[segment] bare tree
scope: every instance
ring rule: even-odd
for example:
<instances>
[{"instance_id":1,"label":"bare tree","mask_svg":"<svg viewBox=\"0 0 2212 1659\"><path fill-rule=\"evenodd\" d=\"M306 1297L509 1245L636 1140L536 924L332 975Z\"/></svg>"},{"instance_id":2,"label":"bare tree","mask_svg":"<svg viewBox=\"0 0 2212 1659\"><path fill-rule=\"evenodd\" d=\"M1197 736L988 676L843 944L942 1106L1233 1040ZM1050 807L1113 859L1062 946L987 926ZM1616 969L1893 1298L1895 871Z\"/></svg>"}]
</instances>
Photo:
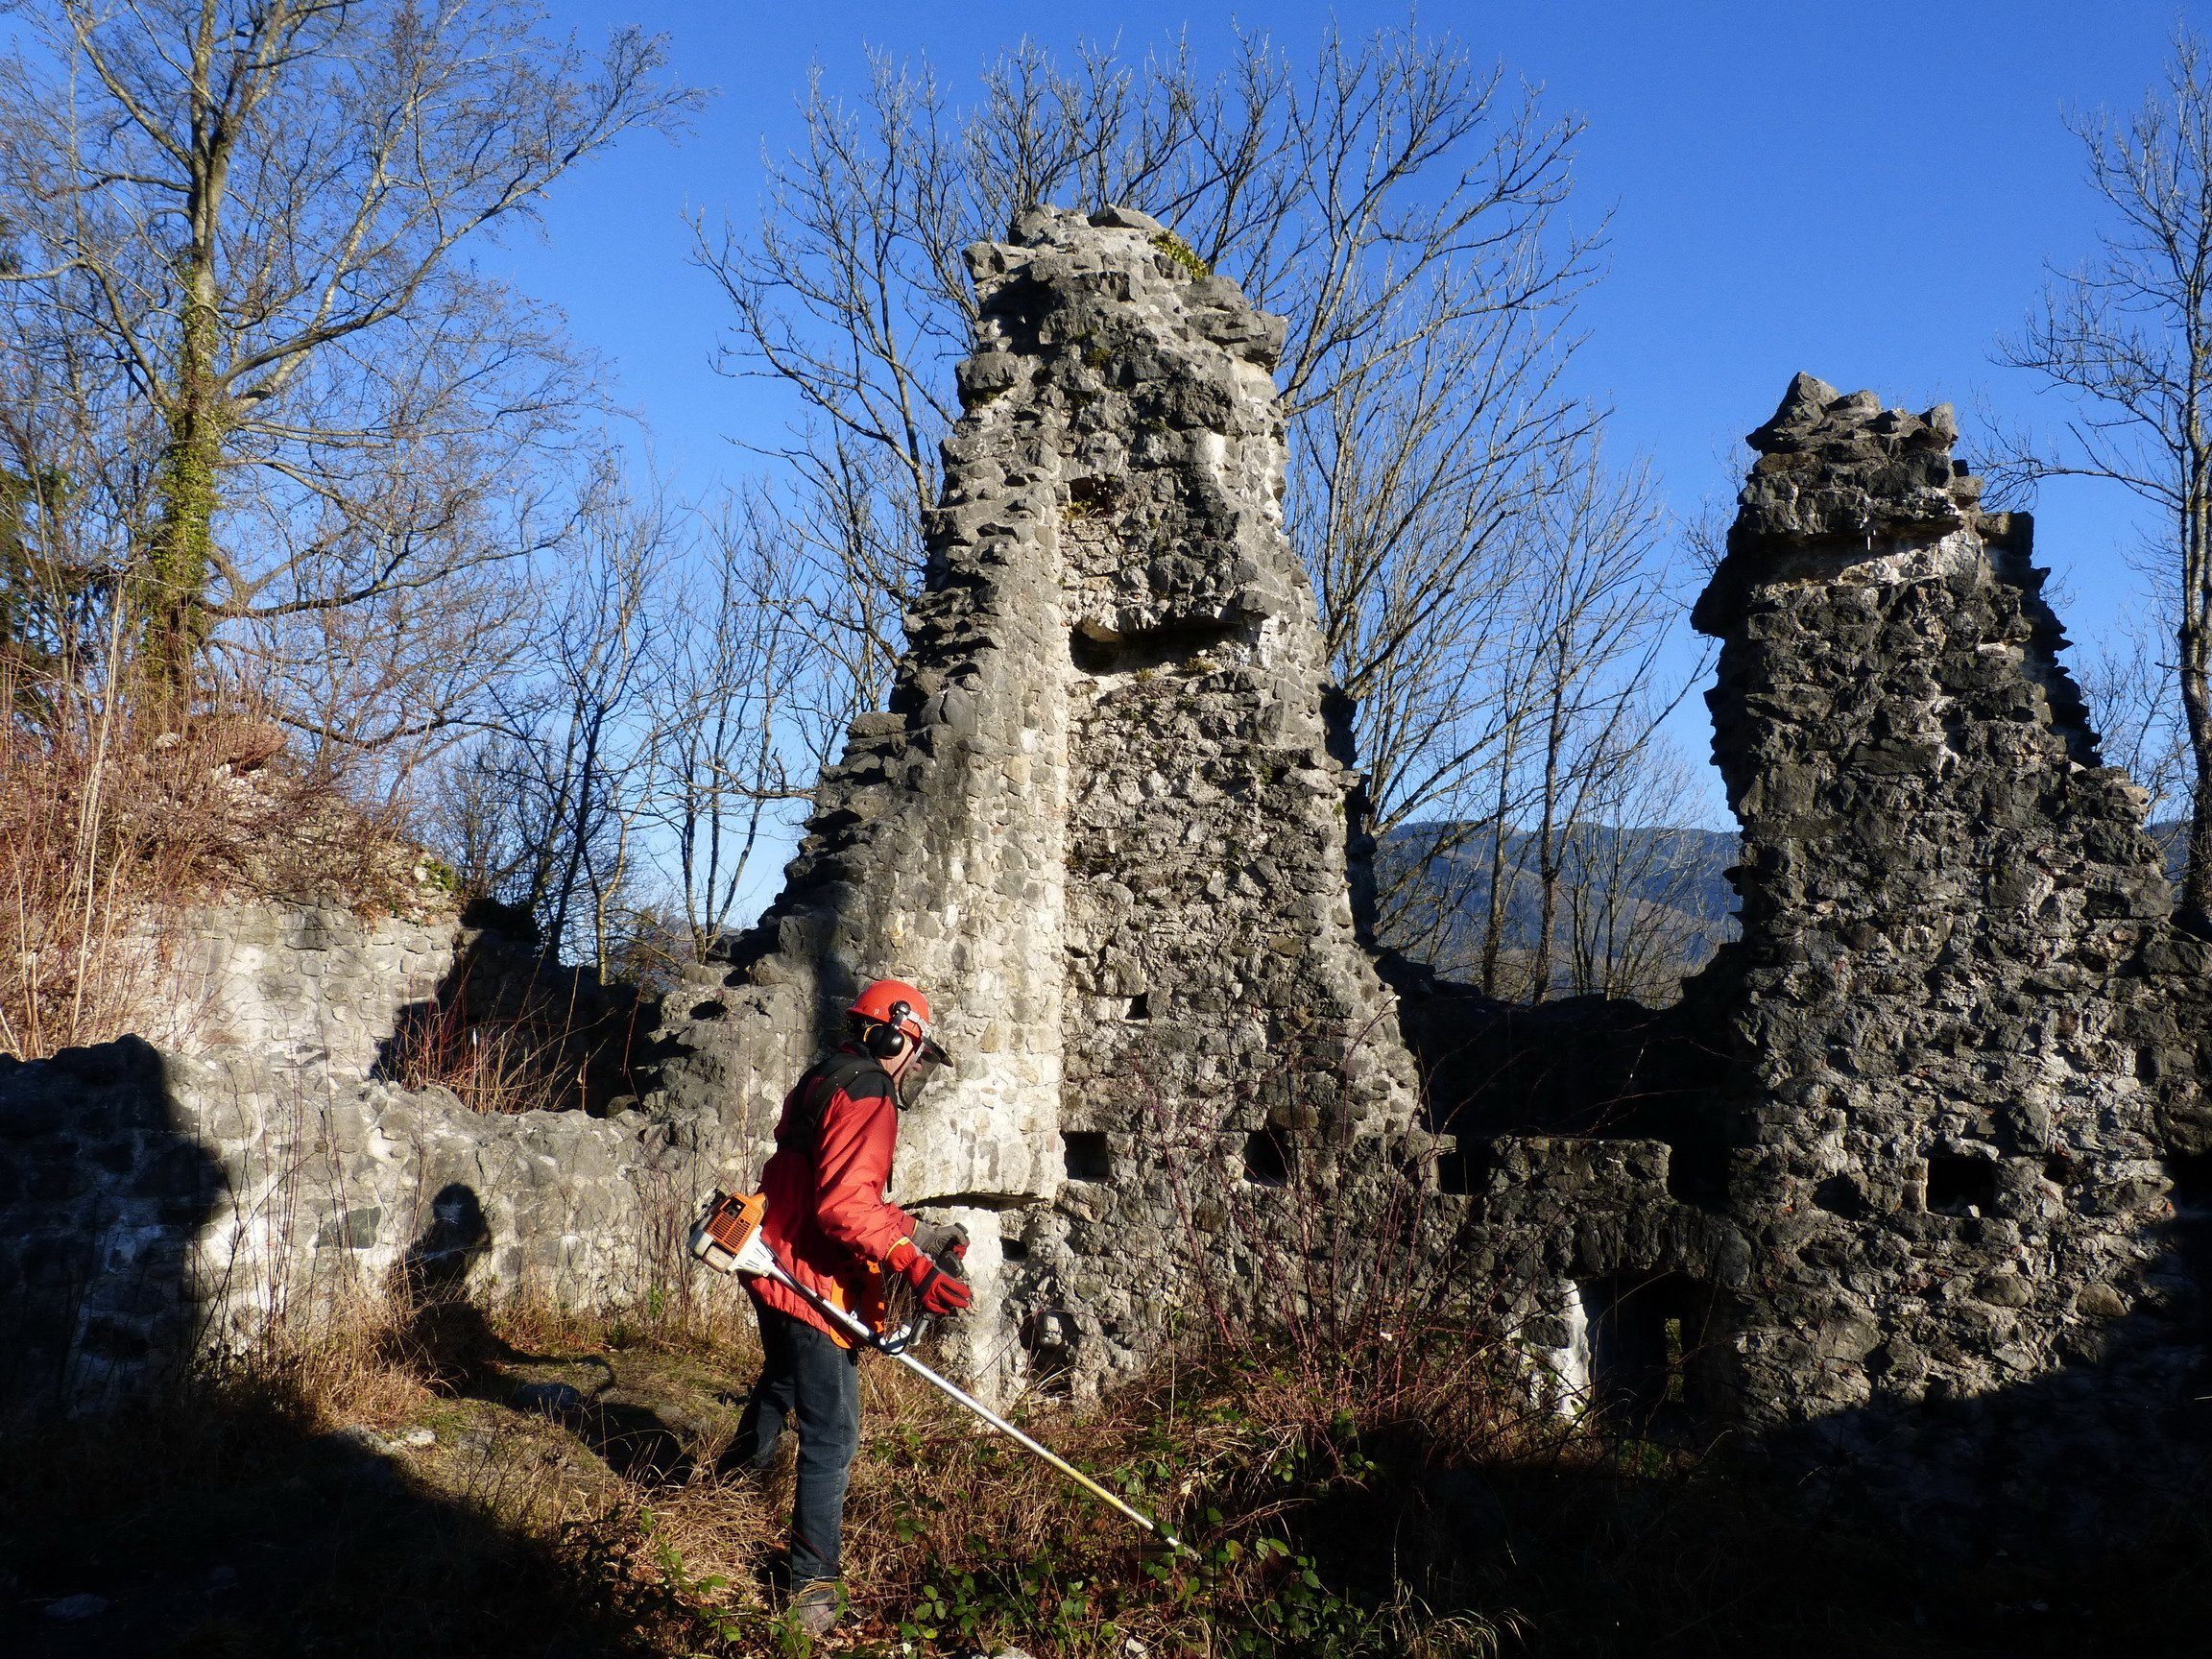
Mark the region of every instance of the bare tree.
<instances>
[{"instance_id":1,"label":"bare tree","mask_svg":"<svg viewBox=\"0 0 2212 1659\"><path fill-rule=\"evenodd\" d=\"M1569 830L1563 902L1567 933L1565 962L1573 994L1632 998L1651 1005L1673 1000L1686 974L1702 966L1717 946L1733 933L1732 897L1714 894L1721 864L1711 853L1715 835L1683 825L1694 789L1691 768L1653 731L1616 765L1599 770L1585 800L1586 815Z\"/></svg>"},{"instance_id":2,"label":"bare tree","mask_svg":"<svg viewBox=\"0 0 2212 1659\"><path fill-rule=\"evenodd\" d=\"M1645 832L1667 825L1622 814L1678 811L1682 791L1662 786L1677 771L1657 731L1696 673L1662 679L1657 661L1682 606L1669 580L1667 521L1647 468L1612 469L1594 436L1555 453L1550 475L1509 524L1511 579L1491 604L1496 637L1475 656L1469 701L1485 718L1465 728L1479 739L1460 773L1465 785L1446 802L1451 816L1407 822L1387 848L1381 883L1394 898L1384 912L1383 937L1448 971L1468 973L1485 994L1543 1000L1565 964L1576 990L1625 986L1627 961L1655 951L1643 924L1661 922L1660 906L1640 909L1625 901L1649 873L1639 854ZM1600 947L1591 930L1603 923L1613 933Z\"/></svg>"},{"instance_id":3,"label":"bare tree","mask_svg":"<svg viewBox=\"0 0 2212 1659\"><path fill-rule=\"evenodd\" d=\"M1524 532L1558 481L1553 460L1588 426L1588 416L1553 394L1558 361L1528 337L1551 320L1508 307L1483 326L1440 326L1387 366L1358 368L1334 382L1304 422L1307 465L1293 469L1286 518L1313 574L1332 665L1355 705L1359 759L1369 775L1369 825L1381 840L1416 832L1419 859L1390 861L1377 889L1378 925L1386 936L1408 942L1416 910L1437 925L1479 866L1455 856L1510 812L1537 659L1522 628L1537 547ZM1440 881L1459 889L1449 900L1435 889Z\"/></svg>"},{"instance_id":4,"label":"bare tree","mask_svg":"<svg viewBox=\"0 0 2212 1659\"><path fill-rule=\"evenodd\" d=\"M209 638L282 643L305 619L309 637L364 638L384 681L406 657L436 661L435 648L392 645L389 630L451 616L460 577L527 550L533 538L488 528L510 506L497 481L562 432L587 392L551 315L478 276L454 255L507 225L528 222L548 184L632 128L673 130L697 98L665 79L659 41L624 31L598 56L541 36L537 9L506 0L46 0L24 10L31 36L0 65L0 213L13 243L0 281L12 323L46 343L59 395L142 452L135 492L108 498L109 558L143 634L142 671L171 697L186 694ZM328 617L378 606L382 624Z\"/></svg>"},{"instance_id":5,"label":"bare tree","mask_svg":"<svg viewBox=\"0 0 2212 1659\"><path fill-rule=\"evenodd\" d=\"M2121 768L2145 791L2148 827L2171 865L2186 852L2192 765L2188 730L2180 712L2171 657L2176 632L2168 603L2126 619L2091 645L2076 668L2080 686L2093 710L2105 759Z\"/></svg>"},{"instance_id":6,"label":"bare tree","mask_svg":"<svg viewBox=\"0 0 2212 1659\"><path fill-rule=\"evenodd\" d=\"M1352 694L1377 826L1389 833L1418 819L1454 823L1503 741L1491 703L1502 635L1494 602L1516 579L1508 529L1557 474L1556 459L1594 421L1559 388L1573 298L1593 274L1598 239L1562 225L1577 123L1544 115L1535 97L1450 40L1427 40L1407 28L1351 41L1333 29L1303 71L1261 35L1242 34L1225 72L1206 75L1184 45L1138 62L1088 46L1064 65L1027 42L986 67L977 102L954 108L933 72L874 55L866 93L848 106L814 74L801 100L805 140L774 164L758 228L696 225L698 259L725 287L735 321L724 366L785 385L805 417L785 451L807 522L827 527L804 602L831 649L813 703L826 709L868 701L854 685L896 661L901 603L920 580L922 513L937 493L937 445L958 413L951 369L974 345L974 304L960 253L1029 203L1135 205L1172 225L1196 254L1291 322L1280 380L1291 418L1291 530L1315 579L1335 672Z\"/></svg>"},{"instance_id":7,"label":"bare tree","mask_svg":"<svg viewBox=\"0 0 2212 1659\"><path fill-rule=\"evenodd\" d=\"M796 694L812 681L805 666L815 635L808 620L784 605L793 531L763 489L734 494L709 525L691 564L694 574L663 629L645 692L655 736L650 813L660 830L692 960L703 962L729 929L747 892L764 838L805 803L820 767L808 710L796 705Z\"/></svg>"},{"instance_id":8,"label":"bare tree","mask_svg":"<svg viewBox=\"0 0 2212 1659\"><path fill-rule=\"evenodd\" d=\"M2107 211L2108 225L2096 254L2077 271L2053 273L2041 301L2018 335L2000 343L1999 361L2034 372L2070 405L2063 443L2046 450L2022 444L2014 465L2031 479L2071 474L2115 481L2155 508L2167 527L2157 562L2176 598L2175 672L2190 756L2189 827L2178 915L2189 926L2212 932L2212 70L2202 39L2184 28L2176 36L2164 83L2125 124L2101 111L2069 122L2086 151L2090 183Z\"/></svg>"},{"instance_id":9,"label":"bare tree","mask_svg":"<svg viewBox=\"0 0 2212 1659\"><path fill-rule=\"evenodd\" d=\"M621 951L624 913L637 907L644 854L640 833L652 805L652 765L668 710L654 692L664 615L657 598L680 551L678 514L655 496L641 498L604 476L561 548L570 578L534 647L535 669L495 685L497 722L441 771L433 789L426 829L468 890L494 898L531 916L547 950L596 964L603 977Z\"/></svg>"},{"instance_id":10,"label":"bare tree","mask_svg":"<svg viewBox=\"0 0 2212 1659\"><path fill-rule=\"evenodd\" d=\"M1662 516L1645 468L1610 472L1596 443L1573 459L1559 489L1545 493L1535 523L1541 542L1536 632L1541 669L1534 832L1540 904L1530 985L1531 999L1543 1000L1551 988L1569 837L1639 756L1666 709L1653 709L1647 693L1671 603L1653 576Z\"/></svg>"}]
</instances>

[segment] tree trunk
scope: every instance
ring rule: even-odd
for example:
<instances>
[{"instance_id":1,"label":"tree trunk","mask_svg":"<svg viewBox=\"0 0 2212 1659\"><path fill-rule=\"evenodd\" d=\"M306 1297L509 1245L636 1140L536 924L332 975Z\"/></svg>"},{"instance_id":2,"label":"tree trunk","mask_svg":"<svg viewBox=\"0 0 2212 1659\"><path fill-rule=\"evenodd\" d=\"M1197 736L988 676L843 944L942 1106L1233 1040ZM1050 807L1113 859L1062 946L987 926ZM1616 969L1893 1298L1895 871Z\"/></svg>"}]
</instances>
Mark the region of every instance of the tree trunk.
<instances>
[{"instance_id":1,"label":"tree trunk","mask_svg":"<svg viewBox=\"0 0 2212 1659\"><path fill-rule=\"evenodd\" d=\"M2193 764L2191 813L2182 887L2176 920L2185 929L2203 937L2212 937L2212 633L2208 633L2212 609L2200 545L2185 548L2184 617L2179 630L2179 681ZM2196 524L2189 524L2183 531L2193 541Z\"/></svg>"},{"instance_id":2,"label":"tree trunk","mask_svg":"<svg viewBox=\"0 0 2212 1659\"><path fill-rule=\"evenodd\" d=\"M211 567L212 521L218 501L217 473L224 448L225 395L218 373L219 327L216 259L234 129L227 110L207 102L218 43L216 8L203 5L192 45L190 162L183 212L191 232L177 271L183 293L174 385L164 402L165 443L155 484L158 514L137 595L142 643L142 678L164 718L178 719L189 709L205 631L204 602Z\"/></svg>"},{"instance_id":3,"label":"tree trunk","mask_svg":"<svg viewBox=\"0 0 2212 1659\"><path fill-rule=\"evenodd\" d=\"M1540 917L1528 1000L1540 1003L1548 998L1551 976L1551 962L1561 868L1560 849L1555 846L1559 794L1559 772L1565 734L1565 697L1567 667L1562 651L1552 688L1547 736L1538 847L1540 892Z\"/></svg>"},{"instance_id":4,"label":"tree trunk","mask_svg":"<svg viewBox=\"0 0 2212 1659\"><path fill-rule=\"evenodd\" d=\"M1507 899L1504 889L1507 784L1510 772L1510 749L1505 762L1501 766L1496 809L1491 820L1492 841L1484 931L1479 959L1479 985L1484 998L1496 998L1501 949Z\"/></svg>"},{"instance_id":5,"label":"tree trunk","mask_svg":"<svg viewBox=\"0 0 2212 1659\"><path fill-rule=\"evenodd\" d=\"M156 481L158 514L137 597L145 681L157 701L180 712L189 702L204 634L204 598L211 565L212 521L217 504L216 476L223 449L223 421L211 363L215 333L213 306L196 301L187 310L176 389Z\"/></svg>"}]
</instances>

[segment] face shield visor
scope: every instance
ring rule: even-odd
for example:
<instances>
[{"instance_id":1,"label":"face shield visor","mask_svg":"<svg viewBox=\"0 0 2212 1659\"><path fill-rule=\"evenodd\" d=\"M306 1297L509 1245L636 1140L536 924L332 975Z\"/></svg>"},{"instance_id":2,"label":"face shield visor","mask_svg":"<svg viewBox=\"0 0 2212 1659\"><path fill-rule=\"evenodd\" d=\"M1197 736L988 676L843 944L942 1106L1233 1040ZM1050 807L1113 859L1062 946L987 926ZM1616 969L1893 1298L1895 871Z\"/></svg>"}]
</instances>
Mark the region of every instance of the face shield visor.
<instances>
[{"instance_id":1,"label":"face shield visor","mask_svg":"<svg viewBox=\"0 0 2212 1659\"><path fill-rule=\"evenodd\" d=\"M899 1106L903 1110L916 1104L928 1081L940 1070L950 1064L950 1057L946 1050L931 1038L925 1036L920 1039L919 1049L902 1071L896 1084Z\"/></svg>"}]
</instances>

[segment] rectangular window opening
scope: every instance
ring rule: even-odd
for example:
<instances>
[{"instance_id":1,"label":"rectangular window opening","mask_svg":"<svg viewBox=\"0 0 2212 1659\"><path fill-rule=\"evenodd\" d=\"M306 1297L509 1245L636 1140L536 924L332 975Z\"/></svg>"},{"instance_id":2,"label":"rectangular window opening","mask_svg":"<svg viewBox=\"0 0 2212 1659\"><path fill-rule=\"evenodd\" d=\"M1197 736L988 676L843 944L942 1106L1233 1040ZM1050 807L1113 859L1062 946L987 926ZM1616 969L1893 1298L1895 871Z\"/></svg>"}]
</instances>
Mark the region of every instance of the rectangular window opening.
<instances>
[{"instance_id":1,"label":"rectangular window opening","mask_svg":"<svg viewBox=\"0 0 2212 1659\"><path fill-rule=\"evenodd\" d=\"M1651 1433L1656 1421L1685 1427L1712 1407L1717 1397L1716 1377L1725 1348L1716 1294L1710 1287L1682 1274L1615 1274L1577 1285L1588 1316L1593 1398L1612 1426L1633 1433Z\"/></svg>"},{"instance_id":2,"label":"rectangular window opening","mask_svg":"<svg viewBox=\"0 0 2212 1659\"><path fill-rule=\"evenodd\" d=\"M1270 1188L1282 1188L1288 1184L1291 1166L1291 1151L1284 1133L1272 1126L1252 1133L1246 1140L1243 1152L1244 1178L1254 1185Z\"/></svg>"},{"instance_id":3,"label":"rectangular window opening","mask_svg":"<svg viewBox=\"0 0 2212 1659\"><path fill-rule=\"evenodd\" d=\"M1103 1132L1090 1131L1064 1132L1066 1178L1072 1181L1102 1182L1110 1180L1112 1175L1112 1157L1107 1136Z\"/></svg>"},{"instance_id":4,"label":"rectangular window opening","mask_svg":"<svg viewBox=\"0 0 2212 1659\"><path fill-rule=\"evenodd\" d=\"M1986 1214L1994 1210L1997 1201L1999 1166L1993 1159L1955 1153L1933 1153L1929 1156L1925 1204L1929 1211L1961 1215L1971 1211Z\"/></svg>"},{"instance_id":5,"label":"rectangular window opening","mask_svg":"<svg viewBox=\"0 0 2212 1659\"><path fill-rule=\"evenodd\" d=\"M1491 1140L1461 1135L1455 1138L1455 1144L1437 1157L1438 1189L1443 1194L1469 1195L1485 1189L1496 1163L1495 1144Z\"/></svg>"}]
</instances>

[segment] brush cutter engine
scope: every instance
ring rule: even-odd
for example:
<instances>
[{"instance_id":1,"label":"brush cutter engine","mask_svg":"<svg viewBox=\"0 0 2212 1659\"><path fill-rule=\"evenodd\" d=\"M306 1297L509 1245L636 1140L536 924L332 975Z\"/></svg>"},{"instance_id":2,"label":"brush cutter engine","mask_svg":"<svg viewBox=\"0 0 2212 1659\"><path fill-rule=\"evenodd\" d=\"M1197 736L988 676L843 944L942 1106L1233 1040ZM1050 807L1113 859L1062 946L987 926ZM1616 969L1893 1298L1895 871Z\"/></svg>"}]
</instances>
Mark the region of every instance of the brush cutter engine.
<instances>
[{"instance_id":1,"label":"brush cutter engine","mask_svg":"<svg viewBox=\"0 0 2212 1659\"><path fill-rule=\"evenodd\" d=\"M717 1190L704 1213L690 1230L687 1241L690 1254L718 1273L781 1277L774 1255L761 1234L767 1202L764 1194L731 1195Z\"/></svg>"}]
</instances>

